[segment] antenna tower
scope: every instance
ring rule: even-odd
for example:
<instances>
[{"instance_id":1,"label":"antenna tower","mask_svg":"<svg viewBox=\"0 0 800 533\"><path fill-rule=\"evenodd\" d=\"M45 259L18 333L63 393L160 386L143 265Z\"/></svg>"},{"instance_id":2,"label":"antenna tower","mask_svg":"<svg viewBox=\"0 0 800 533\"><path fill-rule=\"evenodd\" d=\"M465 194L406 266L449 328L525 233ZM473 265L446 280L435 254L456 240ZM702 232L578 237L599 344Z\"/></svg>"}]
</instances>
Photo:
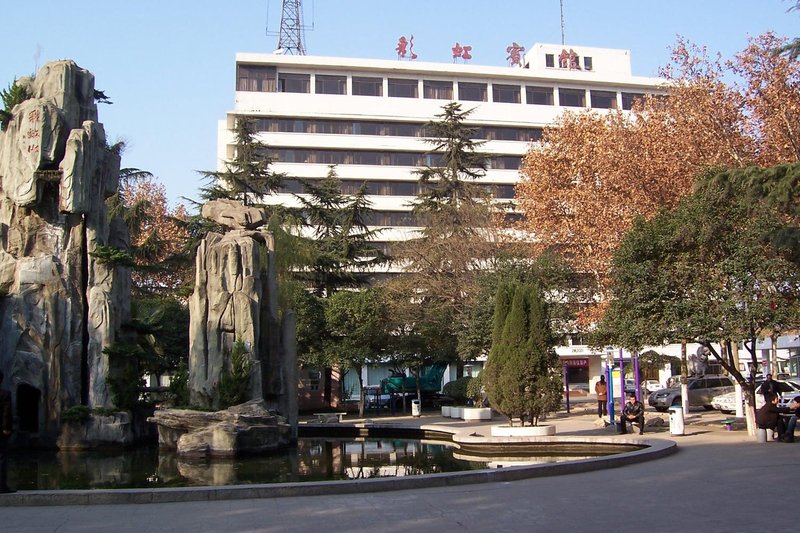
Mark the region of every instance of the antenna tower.
<instances>
[{"instance_id":1,"label":"antenna tower","mask_svg":"<svg viewBox=\"0 0 800 533\"><path fill-rule=\"evenodd\" d=\"M283 0L278 45L278 49L286 53L300 55L306 55L304 44L304 28L302 22L302 11L301 0Z\"/></svg>"}]
</instances>

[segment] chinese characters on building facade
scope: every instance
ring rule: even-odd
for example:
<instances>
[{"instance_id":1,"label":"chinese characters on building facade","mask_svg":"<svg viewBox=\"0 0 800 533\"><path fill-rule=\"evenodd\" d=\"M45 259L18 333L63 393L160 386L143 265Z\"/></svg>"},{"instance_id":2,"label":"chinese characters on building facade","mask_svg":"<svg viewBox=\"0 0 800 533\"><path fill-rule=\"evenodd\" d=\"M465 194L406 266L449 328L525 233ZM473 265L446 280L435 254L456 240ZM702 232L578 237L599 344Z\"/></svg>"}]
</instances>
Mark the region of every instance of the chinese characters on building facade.
<instances>
[{"instance_id":1,"label":"chinese characters on building facade","mask_svg":"<svg viewBox=\"0 0 800 533\"><path fill-rule=\"evenodd\" d=\"M506 59L509 61L509 66L517 66L522 67L522 58L521 53L525 51L525 48L521 46L516 42L512 42L512 44L506 48L506 52L509 54Z\"/></svg>"},{"instance_id":2,"label":"chinese characters on building facade","mask_svg":"<svg viewBox=\"0 0 800 533\"><path fill-rule=\"evenodd\" d=\"M412 33L408 40L405 36L401 36L398 40L395 50L397 54L398 59L405 59L407 55L409 60L413 60L417 59L418 55L413 51L414 44L413 43L414 39L414 35Z\"/></svg>"},{"instance_id":3,"label":"chinese characters on building facade","mask_svg":"<svg viewBox=\"0 0 800 533\"><path fill-rule=\"evenodd\" d=\"M473 46L463 45L456 41L455 46L451 47L453 62L455 62L460 58L464 60L465 62L472 59L471 51Z\"/></svg>"},{"instance_id":4,"label":"chinese characters on building facade","mask_svg":"<svg viewBox=\"0 0 800 533\"><path fill-rule=\"evenodd\" d=\"M559 56L559 67L561 68L573 70L581 70L577 53L571 48L568 52L566 49L562 49L562 51Z\"/></svg>"}]
</instances>

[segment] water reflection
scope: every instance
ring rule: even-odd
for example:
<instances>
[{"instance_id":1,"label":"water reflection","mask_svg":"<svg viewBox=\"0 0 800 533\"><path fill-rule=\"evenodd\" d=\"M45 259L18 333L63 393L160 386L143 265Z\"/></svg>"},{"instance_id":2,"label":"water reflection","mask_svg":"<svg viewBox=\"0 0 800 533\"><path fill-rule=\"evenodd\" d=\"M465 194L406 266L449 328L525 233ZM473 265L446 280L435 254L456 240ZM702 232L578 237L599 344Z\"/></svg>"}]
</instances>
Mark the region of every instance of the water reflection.
<instances>
[{"instance_id":1,"label":"water reflection","mask_svg":"<svg viewBox=\"0 0 800 533\"><path fill-rule=\"evenodd\" d=\"M192 462L180 459L173 453L160 452L155 448L140 448L119 453L91 451L85 452L42 452L18 454L11 457L9 482L20 490L43 489L47 490L66 489L131 488L269 483L349 479L365 479L371 477L409 475L486 468L486 462L457 460L453 458L453 450L444 444L402 439L365 439L351 440L301 439L296 447L284 453L239 459Z\"/></svg>"},{"instance_id":2,"label":"water reflection","mask_svg":"<svg viewBox=\"0 0 800 533\"><path fill-rule=\"evenodd\" d=\"M133 488L189 486L215 486L239 484L295 482L352 479L428 474L580 459L614 452L596 449L588 445L578 452L559 457L539 452L518 454L498 453L493 456L467 455L442 442L407 439L328 439L306 438L299 441L297 447L283 453L235 460L216 460L208 462L191 462L180 459L173 453L160 452L155 448L140 448L119 453L101 452L44 452L17 454L11 457L9 483L20 490L44 489L48 490L67 489Z\"/></svg>"}]
</instances>

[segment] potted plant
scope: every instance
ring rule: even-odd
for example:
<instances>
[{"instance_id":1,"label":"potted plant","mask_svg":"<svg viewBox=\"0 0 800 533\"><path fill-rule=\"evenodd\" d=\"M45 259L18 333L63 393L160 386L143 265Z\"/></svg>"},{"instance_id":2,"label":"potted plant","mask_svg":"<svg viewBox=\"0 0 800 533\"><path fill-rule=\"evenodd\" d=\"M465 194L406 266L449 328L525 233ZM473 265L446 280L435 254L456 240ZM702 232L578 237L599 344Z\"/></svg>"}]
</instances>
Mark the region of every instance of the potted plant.
<instances>
[{"instance_id":1,"label":"potted plant","mask_svg":"<svg viewBox=\"0 0 800 533\"><path fill-rule=\"evenodd\" d=\"M486 395L481 373L478 376L474 377L468 382L466 392L468 399L468 406L464 407L462 411L462 418L466 421L470 421L491 420L491 408L485 406Z\"/></svg>"},{"instance_id":2,"label":"potted plant","mask_svg":"<svg viewBox=\"0 0 800 533\"><path fill-rule=\"evenodd\" d=\"M499 286L495 301L494 324L491 350L483 373L488 396L493 408L506 416L508 420L507 426L492 426L492 436L552 435L556 432L554 426L542 427L539 423L551 411L557 409L561 402L562 385L558 357L553 347L557 343L550 326L548 307L536 285L511 282Z\"/></svg>"},{"instance_id":3,"label":"potted plant","mask_svg":"<svg viewBox=\"0 0 800 533\"><path fill-rule=\"evenodd\" d=\"M446 383L442 391L444 395L452 398L453 402L449 409L449 416L452 418L462 418L462 412L467 401L467 388L468 384L473 378L465 376L456 380Z\"/></svg>"}]
</instances>

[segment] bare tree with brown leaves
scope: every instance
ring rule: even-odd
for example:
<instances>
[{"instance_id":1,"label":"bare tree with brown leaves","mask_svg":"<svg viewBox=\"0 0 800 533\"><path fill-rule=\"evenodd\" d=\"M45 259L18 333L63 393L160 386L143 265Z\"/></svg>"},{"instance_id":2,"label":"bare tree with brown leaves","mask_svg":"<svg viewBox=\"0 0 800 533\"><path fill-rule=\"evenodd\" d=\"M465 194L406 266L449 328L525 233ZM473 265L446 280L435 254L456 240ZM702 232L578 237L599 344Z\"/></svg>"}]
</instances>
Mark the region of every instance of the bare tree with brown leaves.
<instances>
[{"instance_id":1,"label":"bare tree with brown leaves","mask_svg":"<svg viewBox=\"0 0 800 533\"><path fill-rule=\"evenodd\" d=\"M715 167L739 168L758 163L771 164L796 160L796 119L800 95L797 64L774 51L783 41L768 35L751 40L750 46L730 63L708 55L707 51L679 40L673 51L671 64L662 71L668 96L649 97L635 105L630 113L619 111L602 114L595 112L567 113L545 130L542 144L529 151L523 163L523 178L515 192L521 209L526 215L521 227L535 236L534 251L557 250L578 270L590 275L595 285L597 305L589 306L580 318L585 325L594 322L602 313L612 253L636 217L651 218L660 208L670 208L691 191L695 176ZM743 77L744 88L725 82L729 72Z\"/></svg>"}]
</instances>

